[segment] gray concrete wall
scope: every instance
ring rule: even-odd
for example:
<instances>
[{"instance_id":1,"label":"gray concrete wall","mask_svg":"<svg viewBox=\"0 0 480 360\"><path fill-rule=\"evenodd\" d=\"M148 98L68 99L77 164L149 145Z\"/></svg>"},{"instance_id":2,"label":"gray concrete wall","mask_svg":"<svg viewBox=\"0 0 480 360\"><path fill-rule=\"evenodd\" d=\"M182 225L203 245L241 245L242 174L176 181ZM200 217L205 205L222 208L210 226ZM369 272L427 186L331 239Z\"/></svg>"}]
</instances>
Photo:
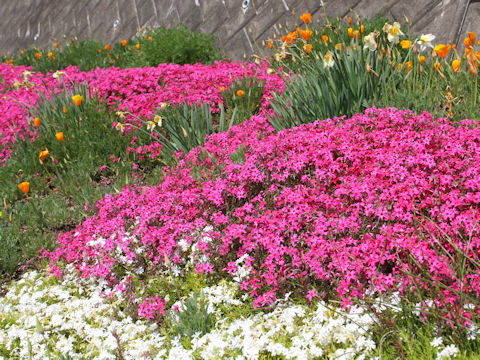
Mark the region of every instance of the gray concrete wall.
<instances>
[{"instance_id":1,"label":"gray concrete wall","mask_svg":"<svg viewBox=\"0 0 480 360\"><path fill-rule=\"evenodd\" d=\"M292 25L299 21L298 16L304 12L311 12L316 20L321 20L324 12L329 16L344 18L356 11L362 17L380 12L384 13L387 17L404 22L405 15L413 25L412 30L416 33L434 33L439 41L445 42L450 40L461 45L468 29L480 35L480 0L323 0L229 0L32 0L0 0L0 53L13 54L21 49L50 46L56 40L61 40L64 34L68 37L93 38L107 43L133 37L139 28L147 26L156 26L165 25L170 28L179 23L184 23L190 28L205 33L212 33L218 37L220 45L228 56L234 59L242 59L254 53L258 53L257 46L261 46L262 40L271 37L276 31L284 33L279 26Z\"/></svg>"}]
</instances>

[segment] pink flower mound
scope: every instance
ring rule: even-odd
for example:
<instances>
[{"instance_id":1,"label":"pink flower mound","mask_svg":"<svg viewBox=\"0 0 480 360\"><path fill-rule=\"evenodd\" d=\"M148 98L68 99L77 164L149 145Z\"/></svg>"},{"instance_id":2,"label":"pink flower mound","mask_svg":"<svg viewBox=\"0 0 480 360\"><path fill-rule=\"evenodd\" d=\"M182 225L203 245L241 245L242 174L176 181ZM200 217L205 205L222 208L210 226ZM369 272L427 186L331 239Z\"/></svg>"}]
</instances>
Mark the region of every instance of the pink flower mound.
<instances>
[{"instance_id":1,"label":"pink flower mound","mask_svg":"<svg viewBox=\"0 0 480 360\"><path fill-rule=\"evenodd\" d=\"M27 77L27 82L22 75L23 72L32 69L29 67L19 66L17 67L10 65L0 63L0 112L2 115L0 118L0 166L10 155L11 147L18 135L22 138L34 136L34 131L29 128L29 124L27 118L28 113L27 109L33 104L35 104L38 98L38 92L45 92L46 88L54 87L55 79L52 78L48 79L44 78L42 74L33 74ZM24 85L16 89L14 86L15 80Z\"/></svg>"},{"instance_id":2,"label":"pink flower mound","mask_svg":"<svg viewBox=\"0 0 480 360\"><path fill-rule=\"evenodd\" d=\"M267 109L273 91L279 92L283 91L284 83L280 76L273 74L267 75L267 63L260 64L224 63L218 62L213 65L196 64L192 65L161 64L154 68L148 68L116 69L118 68L97 69L87 72L81 72L75 67L68 67L65 71L64 79L68 85L72 81L80 84L86 82L98 96L114 107L141 117L150 118L161 102L180 103L186 101L190 104L207 102L213 105L217 105L222 102L220 87L228 87L236 79L246 74L251 77L256 74L259 79L267 79L263 97L262 108ZM13 84L15 80L23 81L22 72L31 68L13 66L0 63L0 90L4 93L0 100L0 110L5 116L0 119L0 164L9 157L10 149L17 135L28 134L29 137L33 136L26 117L28 113L26 109L36 102L38 98L38 92L46 93L47 89L59 89L63 86L61 81L54 79L51 74L35 73L28 78L32 86L28 88L13 89Z\"/></svg>"},{"instance_id":3,"label":"pink flower mound","mask_svg":"<svg viewBox=\"0 0 480 360\"><path fill-rule=\"evenodd\" d=\"M430 218L459 247L475 258L479 255L478 207L480 184L480 128L469 129L475 122L466 120L462 126L454 129L445 118L435 120L427 113L417 116L408 111L372 108L350 119L338 118L325 120L273 134L263 117L257 116L226 133L212 135L203 148L194 149L154 187L125 189L118 196L107 196L97 204L97 215L88 219L74 231L59 236L59 249L49 254L52 264L73 263L84 276L96 275L108 279L113 285L122 281L118 264L136 269L140 266L151 274L174 264L181 267L193 260L198 269L234 276L238 269L235 261L246 254L245 263L250 272L240 285L254 297L256 306L269 305L279 294L293 290L305 296L313 286L322 297L328 289L335 289L347 304L352 297L362 296L366 288L376 292L410 288L414 282L403 270L419 270L406 262L409 253L419 266L451 289L443 291L441 301L452 304L457 300L453 290L463 287L463 291L478 298L480 290L479 271L467 261L468 274L461 285L450 267L452 261L440 252L433 239L437 239L454 255L453 248L425 218ZM184 242L196 245L203 256L193 255ZM429 231L423 230L418 224L423 222ZM245 160L238 156L243 148ZM209 151L210 157L203 155L201 151ZM471 239L467 248L466 240L470 234Z\"/></svg>"}]
</instances>

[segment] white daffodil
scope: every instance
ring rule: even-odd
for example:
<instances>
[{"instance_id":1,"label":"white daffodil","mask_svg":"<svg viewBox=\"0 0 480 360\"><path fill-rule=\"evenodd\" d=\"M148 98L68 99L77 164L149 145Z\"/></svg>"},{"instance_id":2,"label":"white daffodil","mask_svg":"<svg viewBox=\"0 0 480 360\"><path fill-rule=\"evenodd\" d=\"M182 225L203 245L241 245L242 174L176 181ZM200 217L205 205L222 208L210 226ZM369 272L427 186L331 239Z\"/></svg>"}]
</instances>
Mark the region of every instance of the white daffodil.
<instances>
[{"instance_id":1,"label":"white daffodil","mask_svg":"<svg viewBox=\"0 0 480 360\"><path fill-rule=\"evenodd\" d=\"M54 77L52 78L58 79L62 78L65 74L65 72L61 71L56 71L52 76Z\"/></svg>"},{"instance_id":2,"label":"white daffodil","mask_svg":"<svg viewBox=\"0 0 480 360\"><path fill-rule=\"evenodd\" d=\"M157 124L153 121L147 121L147 130L149 131L153 131L156 125Z\"/></svg>"},{"instance_id":3,"label":"white daffodil","mask_svg":"<svg viewBox=\"0 0 480 360\"><path fill-rule=\"evenodd\" d=\"M125 125L121 123L117 123L116 126L116 130L120 131L122 134L125 130Z\"/></svg>"},{"instance_id":4,"label":"white daffodil","mask_svg":"<svg viewBox=\"0 0 480 360\"><path fill-rule=\"evenodd\" d=\"M32 72L31 72L27 70L21 73L23 74L21 74L24 78L26 80L28 80L28 77L32 75Z\"/></svg>"},{"instance_id":5,"label":"white daffodil","mask_svg":"<svg viewBox=\"0 0 480 360\"><path fill-rule=\"evenodd\" d=\"M324 59L324 68L330 67L328 68L330 68L334 66L333 52L329 51L325 54Z\"/></svg>"},{"instance_id":6,"label":"white daffodil","mask_svg":"<svg viewBox=\"0 0 480 360\"><path fill-rule=\"evenodd\" d=\"M161 127L163 122L163 118L161 116L157 115L154 118L154 122L159 126Z\"/></svg>"},{"instance_id":7,"label":"white daffodil","mask_svg":"<svg viewBox=\"0 0 480 360\"><path fill-rule=\"evenodd\" d=\"M165 102L161 102L159 105L161 110L163 110L170 105L168 104L170 103Z\"/></svg>"},{"instance_id":8,"label":"white daffodil","mask_svg":"<svg viewBox=\"0 0 480 360\"><path fill-rule=\"evenodd\" d=\"M393 43L396 44L399 42L399 36L405 34L400 30L400 26L401 26L398 22L394 22L393 25L391 25L387 23L384 25L383 30L386 34L387 32L387 40Z\"/></svg>"},{"instance_id":9,"label":"white daffodil","mask_svg":"<svg viewBox=\"0 0 480 360\"><path fill-rule=\"evenodd\" d=\"M418 43L420 52L426 51L427 47L433 48L433 46L431 42L435 39L435 36L432 34L422 34L422 35L417 42Z\"/></svg>"},{"instance_id":10,"label":"white daffodil","mask_svg":"<svg viewBox=\"0 0 480 360\"><path fill-rule=\"evenodd\" d=\"M364 40L365 46L364 44L364 49L368 48L371 51L375 51L377 48L377 44L375 40L375 33L373 32L372 31L369 35L365 36Z\"/></svg>"},{"instance_id":11,"label":"white daffodil","mask_svg":"<svg viewBox=\"0 0 480 360\"><path fill-rule=\"evenodd\" d=\"M124 119L126 114L124 113L126 112L118 111L116 113L116 117L117 115L120 119Z\"/></svg>"}]
</instances>

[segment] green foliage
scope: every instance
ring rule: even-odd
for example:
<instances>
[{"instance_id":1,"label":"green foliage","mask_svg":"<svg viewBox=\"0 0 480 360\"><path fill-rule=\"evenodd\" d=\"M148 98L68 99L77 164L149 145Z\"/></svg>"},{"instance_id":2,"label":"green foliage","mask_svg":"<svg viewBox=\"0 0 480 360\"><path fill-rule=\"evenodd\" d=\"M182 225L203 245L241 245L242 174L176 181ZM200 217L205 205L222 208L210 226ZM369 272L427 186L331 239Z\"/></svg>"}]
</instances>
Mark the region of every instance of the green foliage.
<instances>
[{"instance_id":1,"label":"green foliage","mask_svg":"<svg viewBox=\"0 0 480 360\"><path fill-rule=\"evenodd\" d=\"M210 105L205 103L191 106L186 103L182 106L172 106L165 109L157 111L158 114L153 121L144 122L148 129L139 128L144 133L150 135L152 139L159 142L163 147L162 151L165 161L170 164L176 160L172 157L175 152L180 151L186 154L194 148L204 144L206 136L215 133L228 131L232 126L236 118L236 112L235 108L229 120L222 104L220 107L220 114L212 114L212 109Z\"/></svg>"},{"instance_id":2,"label":"green foliage","mask_svg":"<svg viewBox=\"0 0 480 360\"><path fill-rule=\"evenodd\" d=\"M216 39L213 35L207 34L203 34L191 30L180 24L172 29L161 27L154 29L147 29L142 37L137 37L147 66L155 66L161 63L189 64L200 63L209 64L221 59L221 54L220 50L216 45Z\"/></svg>"},{"instance_id":3,"label":"green foliage","mask_svg":"<svg viewBox=\"0 0 480 360\"><path fill-rule=\"evenodd\" d=\"M223 103L227 110L227 114L230 118L235 108L237 111L237 118L241 121L249 118L260 110L262 98L266 80L261 80L254 76L250 77L245 74L244 76L231 83L230 87L223 92L222 93Z\"/></svg>"},{"instance_id":4,"label":"green foliage","mask_svg":"<svg viewBox=\"0 0 480 360\"><path fill-rule=\"evenodd\" d=\"M214 325L215 320L213 315L208 313L207 308L207 304L202 294L195 293L185 301L182 308L179 313L170 314L169 318L177 334L183 337L191 338L195 334L199 333L201 335L207 334Z\"/></svg>"},{"instance_id":5,"label":"green foliage","mask_svg":"<svg viewBox=\"0 0 480 360\"><path fill-rule=\"evenodd\" d=\"M42 50L35 48L25 50L14 59L13 64L31 66L36 70L44 73L63 69L70 65L76 66L84 72L98 67L102 68L113 66L122 68L152 66L156 66L161 63L193 64L198 62L208 64L221 59L221 51L216 45L216 39L213 35L203 34L190 30L181 24L172 29L164 27L146 30L142 36L138 36L137 41L128 40L124 46L120 43L105 45L95 40L82 40L74 39L68 42L62 47L56 47L46 50ZM7 60L3 56L0 60Z\"/></svg>"},{"instance_id":6,"label":"green foliage","mask_svg":"<svg viewBox=\"0 0 480 360\"><path fill-rule=\"evenodd\" d=\"M55 89L49 96L41 95L39 102L31 111L30 116L41 118L41 124L37 131L37 137L32 141L17 139L12 156L4 167L0 167L0 200L3 205L3 214L0 218L0 240L4 246L0 247L0 272L12 273L19 264L37 255L38 249L54 247L56 234L73 229L89 212L84 209L85 203L93 204L108 192L118 191L124 186L134 182L131 159L126 158L126 150L131 140L130 136L121 136L112 126L113 117L109 112L106 104L91 96L87 87L82 84L55 94ZM17 184L27 180L30 184L30 193L24 194L17 188ZM82 95L84 101L77 107L71 99L74 94ZM64 132L63 143L56 139L56 132ZM43 160L39 158L39 153L48 149L48 154ZM110 156L121 160L113 163ZM106 164L104 171L98 169Z\"/></svg>"},{"instance_id":7,"label":"green foliage","mask_svg":"<svg viewBox=\"0 0 480 360\"><path fill-rule=\"evenodd\" d=\"M331 52L334 62L332 67L325 66L324 57L316 52L310 59L304 61L300 74L285 79L288 85L282 94L274 94L274 100L271 106L276 114L268 119L276 130L294 127L320 119L343 115L350 116L364 109L367 101L371 99L387 85L396 87L401 78L401 74L397 67L392 67L386 59L380 60L376 53L369 51L353 40L349 50L342 51L336 50ZM374 70L367 72L367 65ZM396 61L401 62L401 58L399 55Z\"/></svg>"}]
</instances>

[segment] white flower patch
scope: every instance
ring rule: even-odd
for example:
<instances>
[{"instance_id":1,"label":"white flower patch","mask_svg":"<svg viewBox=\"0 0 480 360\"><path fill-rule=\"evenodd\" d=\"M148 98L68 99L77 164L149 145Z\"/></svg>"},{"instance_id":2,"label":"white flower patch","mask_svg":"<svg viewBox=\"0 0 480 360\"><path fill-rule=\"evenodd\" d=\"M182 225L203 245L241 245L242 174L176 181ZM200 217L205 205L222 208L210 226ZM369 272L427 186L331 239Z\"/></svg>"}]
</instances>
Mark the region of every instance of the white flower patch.
<instances>
[{"instance_id":1,"label":"white flower patch","mask_svg":"<svg viewBox=\"0 0 480 360\"><path fill-rule=\"evenodd\" d=\"M74 359L116 359L120 343L123 358L128 359L137 359L167 354L163 346L164 338L155 331L156 327L144 321L133 322L131 318L118 316L114 305L106 303L101 294L105 287L84 279L76 279L74 275L66 271L62 281L36 272L29 272L19 281L11 285L5 297L0 300L0 322L4 328L0 335L0 351L8 352L9 358L24 359L46 359L59 354L68 355ZM79 289L84 289L81 296Z\"/></svg>"}]
</instances>

